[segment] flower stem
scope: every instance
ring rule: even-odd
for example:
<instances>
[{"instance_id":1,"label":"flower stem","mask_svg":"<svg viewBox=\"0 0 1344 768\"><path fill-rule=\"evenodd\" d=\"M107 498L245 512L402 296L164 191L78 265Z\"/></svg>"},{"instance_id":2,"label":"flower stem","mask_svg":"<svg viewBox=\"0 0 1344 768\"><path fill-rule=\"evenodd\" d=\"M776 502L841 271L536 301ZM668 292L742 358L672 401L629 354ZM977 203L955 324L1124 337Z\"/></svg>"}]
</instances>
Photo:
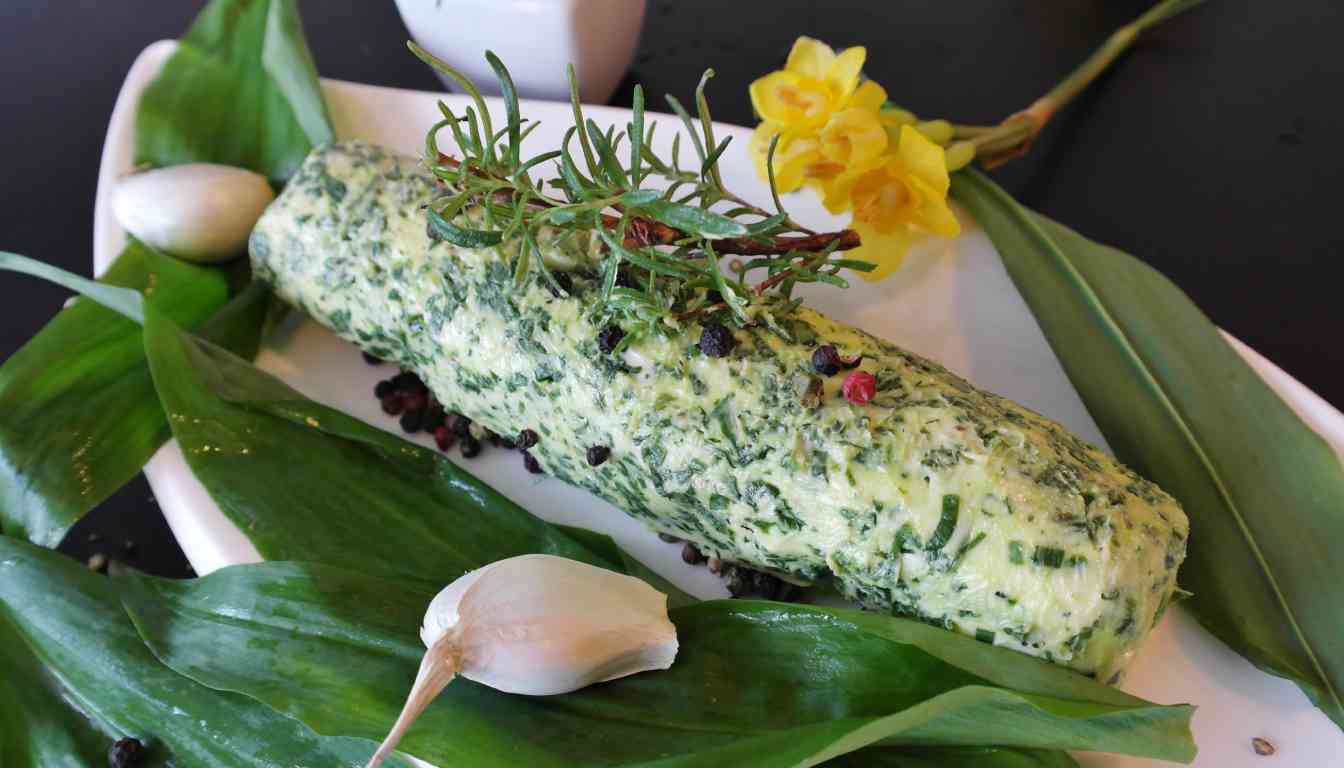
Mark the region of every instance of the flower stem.
<instances>
[{"instance_id":1,"label":"flower stem","mask_svg":"<svg viewBox=\"0 0 1344 768\"><path fill-rule=\"evenodd\" d=\"M1152 27L1199 4L1204 0L1162 0L1132 22L1116 30L1105 42L1063 80L1025 109L1009 117L989 131L977 126L958 126L959 133L976 146L976 155L988 169L1026 153L1035 138L1054 115L1092 83L1132 46L1141 34Z\"/></svg>"}]
</instances>

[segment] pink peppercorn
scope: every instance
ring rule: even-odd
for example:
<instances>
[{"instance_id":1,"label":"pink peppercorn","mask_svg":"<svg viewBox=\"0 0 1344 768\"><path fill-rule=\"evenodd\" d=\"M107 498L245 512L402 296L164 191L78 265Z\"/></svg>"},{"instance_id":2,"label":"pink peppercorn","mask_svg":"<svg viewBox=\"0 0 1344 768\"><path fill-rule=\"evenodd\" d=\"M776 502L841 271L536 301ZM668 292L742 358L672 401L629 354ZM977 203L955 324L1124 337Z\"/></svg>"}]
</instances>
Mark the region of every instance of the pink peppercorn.
<instances>
[{"instance_id":1,"label":"pink peppercorn","mask_svg":"<svg viewBox=\"0 0 1344 768\"><path fill-rule=\"evenodd\" d=\"M872 374L864 371L856 371L846 376L842 384L842 391L845 399L852 403L860 405L868 403L876 396L876 379Z\"/></svg>"},{"instance_id":2,"label":"pink peppercorn","mask_svg":"<svg viewBox=\"0 0 1344 768\"><path fill-rule=\"evenodd\" d=\"M440 425L433 430L432 434L438 449L442 451L447 451L452 445L455 439L455 435L444 425Z\"/></svg>"}]
</instances>

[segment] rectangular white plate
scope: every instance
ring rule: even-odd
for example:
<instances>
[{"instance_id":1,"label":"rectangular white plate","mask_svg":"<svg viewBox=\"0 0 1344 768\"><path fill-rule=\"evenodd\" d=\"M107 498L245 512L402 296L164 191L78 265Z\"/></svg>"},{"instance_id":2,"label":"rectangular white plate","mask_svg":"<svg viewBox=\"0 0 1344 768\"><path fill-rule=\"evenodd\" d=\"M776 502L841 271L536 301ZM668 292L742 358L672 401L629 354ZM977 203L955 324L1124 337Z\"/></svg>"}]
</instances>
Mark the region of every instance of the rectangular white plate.
<instances>
[{"instance_id":1,"label":"rectangular white plate","mask_svg":"<svg viewBox=\"0 0 1344 768\"><path fill-rule=\"evenodd\" d=\"M816 286L802 292L813 307L941 362L976 383L1060 421L1079 436L1103 447L1104 441L983 232L963 215L964 233L958 240L929 243L916 250L895 276L875 286L856 280L848 291ZM1200 706L1194 720L1200 767L1311 766L1337 764L1344 752L1344 736L1290 683L1261 673L1208 634L1179 607L1171 611L1144 646L1123 687L1132 694L1161 703L1192 703ZM727 595L720 581L704 569L683 565L677 546L663 543L630 517L584 491L525 473L517 453L489 449L476 459L457 462L538 517L606 532L628 551L687 591L705 598ZM398 424L381 413L371 389L392 371L365 365L355 348L309 320L298 319L269 340L257 363L310 397L394 432ZM255 548L223 514L190 471L174 441L165 446L144 470L171 527L195 569L203 575L223 566L260 560ZM462 96L394 89L323 80L323 88L339 137L371 140L413 155L423 151L424 132L439 118L435 100L443 99L460 112L467 102ZM132 168L135 108L141 92L176 45L166 40L144 50L128 74L110 122L100 172L95 219L95 271L103 270L121 250L125 238L110 212L110 185ZM1232 339L1234 347L1301 416L1344 456L1344 416L1249 348ZM720 163L727 187L750 199L768 200L768 187L757 179L746 150L749 129L720 124L715 132L735 137ZM533 153L555 147L571 122L568 104L534 101L522 103L523 116L543 122L527 141ZM797 194L785 200L795 218L818 229L843 225L823 210L813 194ZM1135 768L1157 762L1109 755L1080 755L1088 767ZM629 110L590 106L585 112L601 125L627 123ZM1273 758L1257 757L1250 745L1256 735L1270 740L1279 750ZM664 115L659 149L666 152L678 122Z\"/></svg>"}]
</instances>

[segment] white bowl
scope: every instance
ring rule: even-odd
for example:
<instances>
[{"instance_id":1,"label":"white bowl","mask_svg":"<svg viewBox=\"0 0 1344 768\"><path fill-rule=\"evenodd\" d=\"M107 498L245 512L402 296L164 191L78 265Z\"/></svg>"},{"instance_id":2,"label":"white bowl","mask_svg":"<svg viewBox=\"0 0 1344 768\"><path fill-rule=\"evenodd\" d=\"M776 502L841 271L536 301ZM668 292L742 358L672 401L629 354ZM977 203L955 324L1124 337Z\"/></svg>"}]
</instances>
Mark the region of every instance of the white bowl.
<instances>
[{"instance_id":1,"label":"white bowl","mask_svg":"<svg viewBox=\"0 0 1344 768\"><path fill-rule=\"evenodd\" d=\"M397 7L411 35L420 46L467 75L483 93L499 95L496 77L484 57L485 50L493 51L507 67L522 98L568 100L566 66L573 62L579 82L582 102L605 103L630 66L635 52L646 7L646 0L397 0ZM448 88L456 90L455 83L440 75Z\"/></svg>"}]
</instances>

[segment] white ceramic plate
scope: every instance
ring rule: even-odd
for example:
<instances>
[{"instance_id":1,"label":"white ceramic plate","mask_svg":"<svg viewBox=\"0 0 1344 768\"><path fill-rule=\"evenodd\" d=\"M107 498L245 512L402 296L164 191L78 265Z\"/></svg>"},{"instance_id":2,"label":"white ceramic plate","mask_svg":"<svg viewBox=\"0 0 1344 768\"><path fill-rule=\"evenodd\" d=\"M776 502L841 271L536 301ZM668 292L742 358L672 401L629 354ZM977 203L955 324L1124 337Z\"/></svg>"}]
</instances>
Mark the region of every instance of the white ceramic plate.
<instances>
[{"instance_id":1,"label":"white ceramic plate","mask_svg":"<svg viewBox=\"0 0 1344 768\"><path fill-rule=\"evenodd\" d=\"M860 282L846 292L823 287L805 294L816 308L940 361L977 384L1053 417L1094 444L1106 445L985 235L965 216L963 237L922 247L894 277L875 286ZM1195 765L1219 768L1260 765L1267 760L1251 751L1251 737L1262 736L1278 747L1273 766L1321 766L1335 763L1344 752L1344 736L1291 684L1259 672L1196 625L1180 608L1171 611L1141 652L1124 686L1127 691L1157 702L1198 704L1194 726L1200 753ZM470 471L541 518L607 532L625 549L686 590L705 598L726 595L719 579L681 562L677 546L664 543L620 511L574 487L526 474L516 453L495 449L464 463ZM356 349L312 322L300 318L270 338L257 363L312 398L395 432L397 422L383 415L370 391L390 369L364 365ZM144 470L178 540L198 573L261 559L251 544L221 512L190 471L175 443L168 443ZM328 80L322 85L339 136L365 138L412 154L421 151L426 127L438 119L437 98L457 107L465 103L461 96L383 88ZM95 221L95 268L101 272L121 249L125 239L110 213L109 186L132 167L135 106L144 87L157 73L176 43L165 41L146 48L129 72L111 119L101 165ZM1234 347L1312 427L1344 455L1344 416L1252 350L1233 340ZM721 124L716 130L735 139L720 163L728 187L749 198L768 199L768 188L756 178L745 149L749 130ZM522 106L525 116L543 121L529 140L533 152L555 146L570 122L568 104L530 101ZM811 195L801 194L786 201L795 217L815 227L838 226ZM1082 755L1085 765L1134 768L1153 762L1115 756ZM595 106L586 112L600 124L626 124L629 111ZM658 134L666 146L676 122L670 121Z\"/></svg>"}]
</instances>

